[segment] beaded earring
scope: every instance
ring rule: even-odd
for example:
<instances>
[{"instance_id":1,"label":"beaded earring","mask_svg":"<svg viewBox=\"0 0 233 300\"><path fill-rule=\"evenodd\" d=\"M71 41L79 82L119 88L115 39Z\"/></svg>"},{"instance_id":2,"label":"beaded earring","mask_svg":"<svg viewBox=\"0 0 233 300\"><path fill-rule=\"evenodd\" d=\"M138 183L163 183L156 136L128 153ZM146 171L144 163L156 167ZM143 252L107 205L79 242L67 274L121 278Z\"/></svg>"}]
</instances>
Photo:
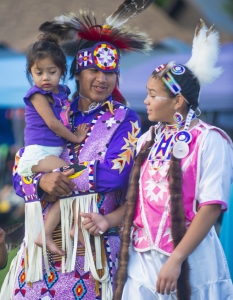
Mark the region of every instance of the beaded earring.
<instances>
[{"instance_id":1,"label":"beaded earring","mask_svg":"<svg viewBox=\"0 0 233 300\"><path fill-rule=\"evenodd\" d=\"M178 112L176 112L173 116L174 121L179 124L183 121L183 116Z\"/></svg>"}]
</instances>

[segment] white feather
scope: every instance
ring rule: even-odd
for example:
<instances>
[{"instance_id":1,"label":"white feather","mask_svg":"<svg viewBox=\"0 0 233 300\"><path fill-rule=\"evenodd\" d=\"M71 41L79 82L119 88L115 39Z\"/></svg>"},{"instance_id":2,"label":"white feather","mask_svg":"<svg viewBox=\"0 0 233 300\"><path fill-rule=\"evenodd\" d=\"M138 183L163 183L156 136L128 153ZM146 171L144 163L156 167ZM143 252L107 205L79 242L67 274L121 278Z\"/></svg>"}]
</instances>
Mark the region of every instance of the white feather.
<instances>
[{"instance_id":1,"label":"white feather","mask_svg":"<svg viewBox=\"0 0 233 300\"><path fill-rule=\"evenodd\" d=\"M111 15L107 17L106 22L107 25L110 26L117 28L121 27L130 19L134 17L144 11L153 1L154 0L134 0L128 1L130 0L125 0Z\"/></svg>"},{"instance_id":2,"label":"white feather","mask_svg":"<svg viewBox=\"0 0 233 300\"><path fill-rule=\"evenodd\" d=\"M218 58L219 50L219 33L211 28L208 32L208 29L201 19L201 28L199 31L197 27L193 41L192 50L192 55L189 61L185 65L192 71L199 81L200 85L207 84L205 83L210 83L220 76L222 72L222 67L215 67Z\"/></svg>"}]
</instances>

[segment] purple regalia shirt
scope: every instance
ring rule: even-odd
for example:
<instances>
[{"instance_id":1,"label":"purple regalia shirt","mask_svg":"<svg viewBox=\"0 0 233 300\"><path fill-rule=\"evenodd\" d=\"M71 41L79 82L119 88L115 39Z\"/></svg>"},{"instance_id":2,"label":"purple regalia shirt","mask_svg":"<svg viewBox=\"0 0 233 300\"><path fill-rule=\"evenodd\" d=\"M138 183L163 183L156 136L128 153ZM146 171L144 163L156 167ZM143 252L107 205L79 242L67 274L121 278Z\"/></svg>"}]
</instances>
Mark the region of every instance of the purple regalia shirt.
<instances>
[{"instance_id":1,"label":"purple regalia shirt","mask_svg":"<svg viewBox=\"0 0 233 300\"><path fill-rule=\"evenodd\" d=\"M122 105L109 97L104 104L86 114L77 110L79 98L76 98L71 105L71 114L72 131L80 124L85 123L89 123L89 130L86 137L80 146L75 146L69 142L61 157L69 163L74 163L78 161L87 163L87 169L74 181L78 189L72 192L78 197L81 194L98 193L98 208L100 213L104 215L112 212L124 202L130 173L132 167L136 144L140 133L140 122L136 113L129 108ZM62 274L58 270L56 265L52 265L53 278L49 281L45 272L44 275L44 280L34 283L32 289L21 280L24 269L23 261L17 272L14 290L15 295L12 300L27 299L86 299L90 300L101 299L101 286L99 291L100 295L96 294L95 286L91 272L83 272L84 260L84 256L77 256L76 261L76 268L74 272ZM23 152L22 148L16 156L16 162L14 170L14 186L17 194L24 198L27 203L41 200L37 187L38 182L43 174L39 174L31 179L20 178L17 172L17 162ZM103 238L107 262L109 269L112 285L117 265L117 258L120 245L120 239L117 231L109 231L103 233ZM44 220L51 205L42 200L43 214ZM24 295L20 292L23 290Z\"/></svg>"},{"instance_id":2,"label":"purple regalia shirt","mask_svg":"<svg viewBox=\"0 0 233 300\"><path fill-rule=\"evenodd\" d=\"M45 91L41 89L36 86L32 86L24 98L24 101L26 105L25 110L25 119L26 125L24 133L25 146L33 145L52 146L56 147L65 145L66 141L65 139L56 135L56 133L51 130L47 125L43 119L38 113L31 102L30 97L36 93L39 93L46 96L46 95L50 96L54 100L54 104L49 102L50 106L54 113L54 114L58 120L61 120L61 116L62 108L65 104L68 99L68 95L70 94L70 90L67 86L59 85L58 86L59 93L57 94L50 92Z\"/></svg>"}]
</instances>

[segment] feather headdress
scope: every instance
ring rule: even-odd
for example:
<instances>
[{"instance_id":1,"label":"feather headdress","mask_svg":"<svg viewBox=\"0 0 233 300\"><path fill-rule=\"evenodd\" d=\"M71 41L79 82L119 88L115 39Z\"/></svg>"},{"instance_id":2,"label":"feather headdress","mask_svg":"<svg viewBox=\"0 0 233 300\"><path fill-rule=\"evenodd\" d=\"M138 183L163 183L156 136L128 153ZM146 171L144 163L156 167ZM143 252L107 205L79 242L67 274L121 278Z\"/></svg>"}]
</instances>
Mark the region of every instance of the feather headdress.
<instances>
[{"instance_id":1,"label":"feather headdress","mask_svg":"<svg viewBox=\"0 0 233 300\"><path fill-rule=\"evenodd\" d=\"M80 10L78 14L72 13L56 17L52 20L43 23L38 29L44 33L54 34L62 46L67 54L74 56L76 54L78 47L80 50L80 40L100 42L104 41L110 43L120 50L123 51L141 51L146 52L150 50L152 43L146 34L135 28L131 31L127 26L122 26L131 18L142 12L145 9L154 1L152 0L125 0L114 13L107 17L103 24L98 23L93 12Z\"/></svg>"},{"instance_id":2,"label":"feather headdress","mask_svg":"<svg viewBox=\"0 0 233 300\"><path fill-rule=\"evenodd\" d=\"M219 33L213 29L213 25L208 29L202 19L200 19L195 31L192 48L192 55L189 61L185 64L193 73L197 78L201 86L206 83L210 83L220 76L223 70L219 67L215 67L216 62L218 57L219 49Z\"/></svg>"}]
</instances>

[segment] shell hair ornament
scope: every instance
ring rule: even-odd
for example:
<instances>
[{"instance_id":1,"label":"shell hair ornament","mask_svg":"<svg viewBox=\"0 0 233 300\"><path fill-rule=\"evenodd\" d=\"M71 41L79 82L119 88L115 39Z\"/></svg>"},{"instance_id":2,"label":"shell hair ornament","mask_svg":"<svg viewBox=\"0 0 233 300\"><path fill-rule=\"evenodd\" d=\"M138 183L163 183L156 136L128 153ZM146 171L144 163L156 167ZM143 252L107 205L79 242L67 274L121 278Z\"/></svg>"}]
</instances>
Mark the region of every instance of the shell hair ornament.
<instances>
[{"instance_id":1,"label":"shell hair ornament","mask_svg":"<svg viewBox=\"0 0 233 300\"><path fill-rule=\"evenodd\" d=\"M213 29L213 25L208 29L201 18L196 28L192 46L192 55L188 62L183 65L177 64L173 61L167 64L163 64L157 67L153 72L159 73L159 76L174 96L175 95L182 94L182 87L179 83L179 77L186 73L185 67L189 69L197 80L201 88L205 84L210 83L222 74L222 68L215 66L218 57L219 49L219 33ZM173 155L177 158L181 159L187 156L189 152L188 144L191 142L192 138L191 132L189 130L190 123L196 116L192 106L186 98L184 97L189 107L189 111L186 120L184 128L175 135L174 138ZM180 116L176 113L174 116L175 121L179 120ZM194 109L201 111L198 107ZM198 103L200 98L198 97ZM200 90L199 95L200 97Z\"/></svg>"}]
</instances>

